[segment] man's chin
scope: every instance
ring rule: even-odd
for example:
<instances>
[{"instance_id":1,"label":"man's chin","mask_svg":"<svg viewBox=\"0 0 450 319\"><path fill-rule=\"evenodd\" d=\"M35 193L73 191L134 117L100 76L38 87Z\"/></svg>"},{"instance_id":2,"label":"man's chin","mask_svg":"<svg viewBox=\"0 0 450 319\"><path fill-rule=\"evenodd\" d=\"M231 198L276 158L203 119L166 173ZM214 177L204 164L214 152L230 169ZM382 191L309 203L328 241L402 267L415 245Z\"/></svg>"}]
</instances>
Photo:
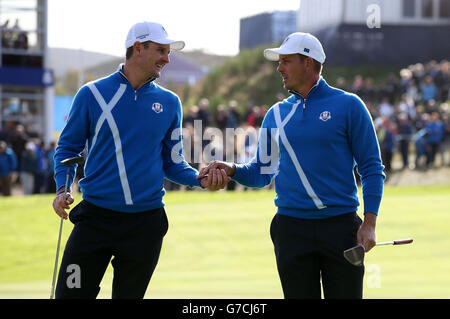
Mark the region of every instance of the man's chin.
<instances>
[{"instance_id":1,"label":"man's chin","mask_svg":"<svg viewBox=\"0 0 450 319\"><path fill-rule=\"evenodd\" d=\"M151 71L151 77L155 78L159 78L161 75L161 71L163 70L156 71L155 69L152 73Z\"/></svg>"}]
</instances>

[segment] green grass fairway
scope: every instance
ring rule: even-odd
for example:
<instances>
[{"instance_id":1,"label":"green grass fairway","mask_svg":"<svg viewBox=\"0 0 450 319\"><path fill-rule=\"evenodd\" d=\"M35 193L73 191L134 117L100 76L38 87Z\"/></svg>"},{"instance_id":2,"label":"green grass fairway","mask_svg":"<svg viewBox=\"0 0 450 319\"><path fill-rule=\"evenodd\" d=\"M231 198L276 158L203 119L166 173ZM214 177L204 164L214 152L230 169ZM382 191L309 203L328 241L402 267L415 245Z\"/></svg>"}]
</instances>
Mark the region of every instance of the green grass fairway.
<instances>
[{"instance_id":1,"label":"green grass fairway","mask_svg":"<svg viewBox=\"0 0 450 319\"><path fill-rule=\"evenodd\" d=\"M268 229L275 211L273 191L260 190L243 192L218 192L212 193L204 191L170 192L165 196L166 208L169 220L169 230L165 238L160 260L147 291L146 298L193 298L283 298ZM365 298L450 298L450 186L428 187L386 187L377 227L377 241L383 241L411 237L415 239L413 245L376 247L366 255ZM0 198L0 298L49 298L59 225L59 220L51 208L52 195L40 195L39 196ZM110 298L111 291L112 271L110 267L104 277L99 298ZM68 221L64 221L61 253L73 225ZM78 194L76 203L81 199Z\"/></svg>"}]
</instances>

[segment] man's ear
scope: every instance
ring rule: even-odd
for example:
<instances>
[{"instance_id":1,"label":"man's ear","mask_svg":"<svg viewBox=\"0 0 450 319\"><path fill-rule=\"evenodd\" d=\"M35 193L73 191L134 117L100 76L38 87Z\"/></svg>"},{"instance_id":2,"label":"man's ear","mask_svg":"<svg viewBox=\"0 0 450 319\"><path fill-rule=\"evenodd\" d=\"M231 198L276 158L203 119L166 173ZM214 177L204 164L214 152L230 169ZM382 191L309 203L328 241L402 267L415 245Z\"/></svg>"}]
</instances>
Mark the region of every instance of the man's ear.
<instances>
[{"instance_id":1,"label":"man's ear","mask_svg":"<svg viewBox=\"0 0 450 319\"><path fill-rule=\"evenodd\" d=\"M311 70L314 69L314 62L312 58L311 57L308 57L305 59L305 63L307 64L305 64L307 68Z\"/></svg>"},{"instance_id":2,"label":"man's ear","mask_svg":"<svg viewBox=\"0 0 450 319\"><path fill-rule=\"evenodd\" d=\"M143 48L143 47L142 43L138 42L135 42L133 45L133 50L134 54L138 55L139 56Z\"/></svg>"}]
</instances>

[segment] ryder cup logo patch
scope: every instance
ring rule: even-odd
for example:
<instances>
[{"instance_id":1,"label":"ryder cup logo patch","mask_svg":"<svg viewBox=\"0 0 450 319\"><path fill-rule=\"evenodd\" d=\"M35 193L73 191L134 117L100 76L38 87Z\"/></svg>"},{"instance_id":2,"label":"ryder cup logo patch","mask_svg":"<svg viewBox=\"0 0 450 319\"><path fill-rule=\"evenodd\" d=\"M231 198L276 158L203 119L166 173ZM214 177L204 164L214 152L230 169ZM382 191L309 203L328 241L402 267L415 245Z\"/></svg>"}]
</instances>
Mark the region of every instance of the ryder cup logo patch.
<instances>
[{"instance_id":1,"label":"ryder cup logo patch","mask_svg":"<svg viewBox=\"0 0 450 319\"><path fill-rule=\"evenodd\" d=\"M325 111L321 113L319 117L320 120L325 121L329 120L331 117L331 113L329 111Z\"/></svg>"},{"instance_id":2,"label":"ryder cup logo patch","mask_svg":"<svg viewBox=\"0 0 450 319\"><path fill-rule=\"evenodd\" d=\"M159 103L153 103L152 108L154 112L159 113L163 111L163 106Z\"/></svg>"}]
</instances>

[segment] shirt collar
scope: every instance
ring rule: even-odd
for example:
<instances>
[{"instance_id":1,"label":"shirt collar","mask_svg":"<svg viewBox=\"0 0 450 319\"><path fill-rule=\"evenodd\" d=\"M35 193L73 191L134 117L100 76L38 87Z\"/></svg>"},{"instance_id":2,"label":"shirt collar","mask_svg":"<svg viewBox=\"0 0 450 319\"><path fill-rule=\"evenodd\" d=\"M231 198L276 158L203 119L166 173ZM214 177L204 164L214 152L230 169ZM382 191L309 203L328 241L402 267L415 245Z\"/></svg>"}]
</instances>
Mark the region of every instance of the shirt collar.
<instances>
[{"instance_id":1,"label":"shirt collar","mask_svg":"<svg viewBox=\"0 0 450 319\"><path fill-rule=\"evenodd\" d=\"M307 95L305 99L308 98L310 98L312 93L314 93L323 81L324 81L322 76L319 76L319 78L315 85L311 88ZM295 96L303 98L299 93L293 90L289 90L288 92L295 95Z\"/></svg>"},{"instance_id":2,"label":"shirt collar","mask_svg":"<svg viewBox=\"0 0 450 319\"><path fill-rule=\"evenodd\" d=\"M125 74L123 69L124 67L124 63L120 63L117 69L117 72L125 79L129 82L129 81ZM148 83L152 82L157 79L155 78L157 77L149 77L141 86L141 87Z\"/></svg>"}]
</instances>

